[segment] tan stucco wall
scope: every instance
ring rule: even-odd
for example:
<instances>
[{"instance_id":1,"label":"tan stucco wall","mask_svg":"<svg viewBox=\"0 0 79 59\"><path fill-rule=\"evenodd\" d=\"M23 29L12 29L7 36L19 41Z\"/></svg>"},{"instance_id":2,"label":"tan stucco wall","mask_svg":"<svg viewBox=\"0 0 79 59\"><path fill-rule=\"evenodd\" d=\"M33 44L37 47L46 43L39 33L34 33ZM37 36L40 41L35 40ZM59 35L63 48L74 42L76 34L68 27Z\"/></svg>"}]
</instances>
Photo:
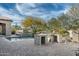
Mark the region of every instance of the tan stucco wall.
<instances>
[{"instance_id":1,"label":"tan stucco wall","mask_svg":"<svg viewBox=\"0 0 79 59\"><path fill-rule=\"evenodd\" d=\"M73 41L78 42L79 42L79 37L77 33L72 30L70 30L72 31L68 33L70 33L70 38L72 38L72 42L75 42ZM75 31L77 31L76 29Z\"/></svg>"},{"instance_id":2,"label":"tan stucco wall","mask_svg":"<svg viewBox=\"0 0 79 59\"><path fill-rule=\"evenodd\" d=\"M72 33L73 35L72 40L73 38L72 42L73 41L79 42L78 35L79 34Z\"/></svg>"},{"instance_id":3,"label":"tan stucco wall","mask_svg":"<svg viewBox=\"0 0 79 59\"><path fill-rule=\"evenodd\" d=\"M41 45L41 37L44 36L45 38L45 44L51 43L49 41L50 38L49 35L42 35L38 34L40 35L36 35L35 34L34 39L35 44L40 45Z\"/></svg>"},{"instance_id":4,"label":"tan stucco wall","mask_svg":"<svg viewBox=\"0 0 79 59\"><path fill-rule=\"evenodd\" d=\"M0 23L2 23L6 24L6 35L11 35L11 21L0 20Z\"/></svg>"}]
</instances>

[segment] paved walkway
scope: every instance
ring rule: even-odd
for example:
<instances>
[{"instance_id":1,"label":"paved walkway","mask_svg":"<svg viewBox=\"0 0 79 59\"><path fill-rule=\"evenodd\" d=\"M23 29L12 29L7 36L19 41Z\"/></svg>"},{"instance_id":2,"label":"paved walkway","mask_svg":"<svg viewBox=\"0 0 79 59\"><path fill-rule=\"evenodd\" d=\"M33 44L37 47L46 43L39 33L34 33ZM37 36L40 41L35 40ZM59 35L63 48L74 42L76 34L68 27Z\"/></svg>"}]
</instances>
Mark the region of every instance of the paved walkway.
<instances>
[{"instance_id":1,"label":"paved walkway","mask_svg":"<svg viewBox=\"0 0 79 59\"><path fill-rule=\"evenodd\" d=\"M75 49L79 48L79 44L67 43L55 43L47 45L41 46L34 45L33 39L20 40L16 41L12 41L12 42L7 40L4 38L0 38L0 57L1 55L6 56L6 55L9 56L49 56L47 55L52 56L75 56L75 51L73 50L77 50Z\"/></svg>"}]
</instances>

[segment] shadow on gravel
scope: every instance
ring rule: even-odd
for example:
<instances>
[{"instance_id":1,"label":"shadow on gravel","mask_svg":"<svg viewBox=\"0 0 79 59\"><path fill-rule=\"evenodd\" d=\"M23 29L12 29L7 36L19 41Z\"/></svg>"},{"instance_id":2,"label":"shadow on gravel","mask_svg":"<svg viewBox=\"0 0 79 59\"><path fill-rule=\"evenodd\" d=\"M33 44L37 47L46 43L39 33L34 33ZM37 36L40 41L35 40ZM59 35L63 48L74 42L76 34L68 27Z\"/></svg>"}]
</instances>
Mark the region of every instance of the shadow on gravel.
<instances>
[{"instance_id":1,"label":"shadow on gravel","mask_svg":"<svg viewBox=\"0 0 79 59\"><path fill-rule=\"evenodd\" d=\"M79 47L76 51L75 49L75 55L78 56L79 56Z\"/></svg>"}]
</instances>

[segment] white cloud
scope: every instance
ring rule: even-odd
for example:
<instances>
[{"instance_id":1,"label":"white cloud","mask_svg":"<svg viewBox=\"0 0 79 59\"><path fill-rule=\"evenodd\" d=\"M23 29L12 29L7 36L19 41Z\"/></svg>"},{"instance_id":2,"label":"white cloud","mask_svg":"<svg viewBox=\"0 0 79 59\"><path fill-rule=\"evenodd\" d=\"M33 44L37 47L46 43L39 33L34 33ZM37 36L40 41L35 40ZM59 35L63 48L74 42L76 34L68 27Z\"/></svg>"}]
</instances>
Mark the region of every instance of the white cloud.
<instances>
[{"instance_id":1,"label":"white cloud","mask_svg":"<svg viewBox=\"0 0 79 59\"><path fill-rule=\"evenodd\" d=\"M32 3L30 4L26 3L28 4L23 3L25 4L16 4L16 8L20 13L20 14L24 15L29 14L32 14L27 12L29 12L33 9L31 8L35 8L36 6L36 5Z\"/></svg>"},{"instance_id":2,"label":"white cloud","mask_svg":"<svg viewBox=\"0 0 79 59\"><path fill-rule=\"evenodd\" d=\"M22 17L16 13L13 13L13 10L6 10L5 8L1 7L0 8L0 16L8 17L14 21L13 23L17 22L17 23L21 21L23 18L24 17Z\"/></svg>"},{"instance_id":3,"label":"white cloud","mask_svg":"<svg viewBox=\"0 0 79 59\"><path fill-rule=\"evenodd\" d=\"M51 17L55 17L61 14L61 13L65 13L69 10L66 8L65 10L57 11L52 11L54 10L50 11L46 11L42 8L39 8L39 6L36 4L30 3L32 4L16 4L15 9L12 9L8 10L0 6L0 16L5 16L11 18L14 22L12 23L18 23L19 25L22 19L23 21L24 17L29 16L41 17L42 18L48 20L46 19L51 19ZM56 6L55 4L56 8L58 7ZM37 8L37 7L38 7L38 8Z\"/></svg>"},{"instance_id":4,"label":"white cloud","mask_svg":"<svg viewBox=\"0 0 79 59\"><path fill-rule=\"evenodd\" d=\"M66 13L68 11L68 7L67 6L65 10L57 11L52 11L54 10L50 11L44 11L44 9L40 8L39 8L37 4L16 4L16 8L22 15L29 16L33 16L40 17L44 19L50 19L51 17L55 17L61 14L62 13ZM57 9L57 5L55 3L55 5ZM38 8L37 9L37 7L38 7Z\"/></svg>"}]
</instances>

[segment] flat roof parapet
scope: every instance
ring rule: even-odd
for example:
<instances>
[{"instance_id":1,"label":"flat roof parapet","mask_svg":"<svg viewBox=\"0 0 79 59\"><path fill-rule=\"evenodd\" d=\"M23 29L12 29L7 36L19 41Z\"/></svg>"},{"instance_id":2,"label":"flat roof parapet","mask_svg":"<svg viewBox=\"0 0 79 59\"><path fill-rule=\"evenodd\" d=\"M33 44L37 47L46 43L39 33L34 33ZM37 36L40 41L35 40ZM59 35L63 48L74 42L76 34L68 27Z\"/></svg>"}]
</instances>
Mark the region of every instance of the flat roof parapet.
<instances>
[{"instance_id":1,"label":"flat roof parapet","mask_svg":"<svg viewBox=\"0 0 79 59\"><path fill-rule=\"evenodd\" d=\"M9 17L1 16L0 15L0 20L7 21L11 21L12 23L12 21Z\"/></svg>"}]
</instances>

